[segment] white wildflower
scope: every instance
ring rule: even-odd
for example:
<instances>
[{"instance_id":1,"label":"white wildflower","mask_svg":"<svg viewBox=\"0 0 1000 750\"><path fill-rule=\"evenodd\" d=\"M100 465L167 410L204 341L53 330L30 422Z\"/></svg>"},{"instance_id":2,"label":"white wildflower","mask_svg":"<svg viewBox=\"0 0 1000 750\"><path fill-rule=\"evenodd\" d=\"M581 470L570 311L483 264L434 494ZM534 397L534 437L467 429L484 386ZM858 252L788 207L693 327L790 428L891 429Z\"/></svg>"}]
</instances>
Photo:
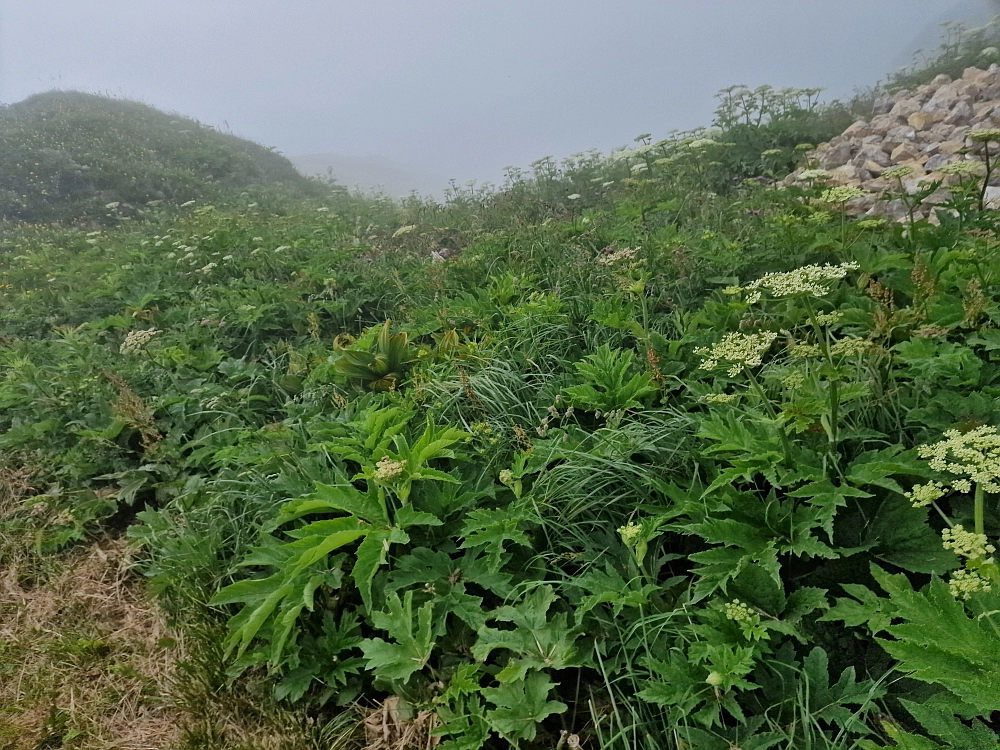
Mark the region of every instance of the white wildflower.
<instances>
[{"instance_id":1,"label":"white wildflower","mask_svg":"<svg viewBox=\"0 0 1000 750\"><path fill-rule=\"evenodd\" d=\"M406 467L406 461L402 460L394 460L387 456L383 456L377 463L377 467L374 472L374 478L378 481L385 483L390 483L399 477L403 472Z\"/></svg>"},{"instance_id":2,"label":"white wildflower","mask_svg":"<svg viewBox=\"0 0 1000 750\"><path fill-rule=\"evenodd\" d=\"M762 363L762 358L777 337L777 333L769 332L763 332L754 334L730 333L725 336L722 341L709 348L697 348L694 353L706 356L699 369L711 370L724 363L729 365L728 373L732 378L739 374L743 368L757 366Z\"/></svg>"},{"instance_id":3,"label":"white wildflower","mask_svg":"<svg viewBox=\"0 0 1000 750\"><path fill-rule=\"evenodd\" d=\"M632 522L627 523L629 524L619 527L617 530L626 546L633 548L641 535L642 529L640 525Z\"/></svg>"},{"instance_id":4,"label":"white wildflower","mask_svg":"<svg viewBox=\"0 0 1000 750\"><path fill-rule=\"evenodd\" d=\"M136 354L143 350L153 338L153 337L162 332L156 329L137 329L129 332L126 336L120 347L120 353L128 355L132 354Z\"/></svg>"},{"instance_id":5,"label":"white wildflower","mask_svg":"<svg viewBox=\"0 0 1000 750\"><path fill-rule=\"evenodd\" d=\"M985 534L966 531L962 525L956 525L951 528L947 528L942 531L943 548L954 551L958 556L976 560L984 560L996 551L995 545L989 543Z\"/></svg>"},{"instance_id":6,"label":"white wildflower","mask_svg":"<svg viewBox=\"0 0 1000 750\"><path fill-rule=\"evenodd\" d=\"M951 579L949 582L949 589L952 595L956 598L960 598L965 600L969 599L972 594L982 592L988 592L992 589L990 583L985 579L976 571L962 570L956 570L951 575Z\"/></svg>"},{"instance_id":7,"label":"white wildflower","mask_svg":"<svg viewBox=\"0 0 1000 750\"><path fill-rule=\"evenodd\" d=\"M912 505L917 508L928 506L944 495L946 490L945 486L938 482L932 481L925 484L917 484L912 487L910 491L906 493L906 497L910 500Z\"/></svg>"},{"instance_id":8,"label":"white wildflower","mask_svg":"<svg viewBox=\"0 0 1000 750\"><path fill-rule=\"evenodd\" d=\"M981 486L986 493L1000 493L1000 434L995 427L983 426L964 433L957 430L945 431L945 439L935 444L920 446L917 451L921 457L928 460L929 465L936 471L955 475L959 478L951 484L957 488L961 481L963 491L971 490L970 482Z\"/></svg>"},{"instance_id":9,"label":"white wildflower","mask_svg":"<svg viewBox=\"0 0 1000 750\"><path fill-rule=\"evenodd\" d=\"M840 186L827 189L822 194L820 199L824 202L831 203L845 203L851 200L864 196L866 192L860 188L845 186Z\"/></svg>"},{"instance_id":10,"label":"white wildflower","mask_svg":"<svg viewBox=\"0 0 1000 750\"><path fill-rule=\"evenodd\" d=\"M834 266L829 264L804 266L789 272L779 273L770 273L746 285L745 289L751 293L746 300L752 304L759 301L762 295L762 290L766 290L774 297L784 297L797 295L824 296L831 291L831 282L843 279L849 272L858 268L858 263L849 262Z\"/></svg>"}]
</instances>

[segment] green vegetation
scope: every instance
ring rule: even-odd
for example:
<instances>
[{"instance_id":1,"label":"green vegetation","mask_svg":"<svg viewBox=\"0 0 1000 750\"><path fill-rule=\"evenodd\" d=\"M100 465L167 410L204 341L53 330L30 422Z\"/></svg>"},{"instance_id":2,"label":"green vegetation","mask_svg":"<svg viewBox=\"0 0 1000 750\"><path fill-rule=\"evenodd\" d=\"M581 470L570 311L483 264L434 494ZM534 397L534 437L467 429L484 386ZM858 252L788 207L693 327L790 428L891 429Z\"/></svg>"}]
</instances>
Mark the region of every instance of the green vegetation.
<instances>
[{"instance_id":1,"label":"green vegetation","mask_svg":"<svg viewBox=\"0 0 1000 750\"><path fill-rule=\"evenodd\" d=\"M143 104L77 92L48 92L0 109L0 217L33 222L84 220L106 223L117 218L141 216L151 203L181 203L198 198L213 201L249 191L264 197L281 186L281 193L317 194L317 187L300 175L284 157L257 144L213 130L190 119L166 114Z\"/></svg>"},{"instance_id":2,"label":"green vegetation","mask_svg":"<svg viewBox=\"0 0 1000 750\"><path fill-rule=\"evenodd\" d=\"M939 49L928 51L919 51L913 64L889 76L885 87L890 90L911 89L930 81L938 75L945 74L958 79L967 67L987 68L991 65L1000 63L1000 18L995 18L992 22L981 27L970 29L961 24L944 24L944 36Z\"/></svg>"},{"instance_id":3,"label":"green vegetation","mask_svg":"<svg viewBox=\"0 0 1000 750\"><path fill-rule=\"evenodd\" d=\"M1000 572L992 556L1000 527L1000 244L994 212L980 209L978 178L969 175L932 223L847 219L836 190L776 187L772 180L847 109L814 106L814 93L759 90L724 99L717 127L616 153L541 160L497 191L454 190L447 202L366 200L326 188L273 190L269 201L230 192L184 206L145 204L140 218L105 210L103 228L0 224L0 331L0 563L16 572L4 590L67 590L50 562L94 539L130 537L136 563L173 633L140 648L108 640L97 624L35 647L49 655L17 687L5 666L0 747L99 747L110 742L72 706L72 675L140 664L116 655L177 653L170 680L136 680L138 705L168 704L176 732L162 741L183 748L348 747L692 749L977 749L1000 748ZM0 630L0 648L24 660L43 622ZM46 677L49 662L63 668L61 683Z\"/></svg>"}]
</instances>

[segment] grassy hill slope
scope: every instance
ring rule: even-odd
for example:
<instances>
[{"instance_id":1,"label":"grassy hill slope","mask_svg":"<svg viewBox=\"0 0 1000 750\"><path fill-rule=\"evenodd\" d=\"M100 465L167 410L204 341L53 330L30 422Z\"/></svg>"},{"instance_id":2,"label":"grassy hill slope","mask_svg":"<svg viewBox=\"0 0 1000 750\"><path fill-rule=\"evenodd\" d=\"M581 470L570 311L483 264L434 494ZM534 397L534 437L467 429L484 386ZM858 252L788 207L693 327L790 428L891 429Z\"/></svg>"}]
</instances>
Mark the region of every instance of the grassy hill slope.
<instances>
[{"instance_id":1,"label":"grassy hill slope","mask_svg":"<svg viewBox=\"0 0 1000 750\"><path fill-rule=\"evenodd\" d=\"M103 217L108 203L120 203L119 210L128 215L152 201L184 202L193 199L215 199L229 194L276 185L302 193L315 192L320 188L297 172L287 159L265 146L214 130L191 119L165 113L144 104L78 92L53 91L30 97L0 110L0 217L28 221L49 221Z\"/></svg>"}]
</instances>

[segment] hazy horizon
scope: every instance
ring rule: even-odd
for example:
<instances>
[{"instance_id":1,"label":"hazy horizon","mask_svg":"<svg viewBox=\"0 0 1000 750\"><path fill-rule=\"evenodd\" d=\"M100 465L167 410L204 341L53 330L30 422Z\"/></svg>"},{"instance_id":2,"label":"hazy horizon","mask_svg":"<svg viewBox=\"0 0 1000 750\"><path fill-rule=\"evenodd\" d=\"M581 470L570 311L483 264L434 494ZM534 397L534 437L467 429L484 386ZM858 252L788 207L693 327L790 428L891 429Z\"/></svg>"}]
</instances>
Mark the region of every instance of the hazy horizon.
<instances>
[{"instance_id":1,"label":"hazy horizon","mask_svg":"<svg viewBox=\"0 0 1000 750\"><path fill-rule=\"evenodd\" d=\"M445 0L426 5L390 0L379 3L251 0L177 0L173 2L94 0L83 7L68 0L0 0L0 102L13 102L49 88L70 88L136 99L274 147L304 168L326 156L337 161L340 182L359 185L366 171L397 195L410 188L439 193L449 180L499 180L506 165L523 166L544 155L564 156L593 147L607 151L645 132L660 134L710 123L718 90L732 84L824 87L826 98L843 97L882 78L937 35L936 28L945 19L984 21L997 6L987 0L849 0L836 4L782 0L705 0L697 4L643 0L614 4L592 0L476 4Z\"/></svg>"}]
</instances>

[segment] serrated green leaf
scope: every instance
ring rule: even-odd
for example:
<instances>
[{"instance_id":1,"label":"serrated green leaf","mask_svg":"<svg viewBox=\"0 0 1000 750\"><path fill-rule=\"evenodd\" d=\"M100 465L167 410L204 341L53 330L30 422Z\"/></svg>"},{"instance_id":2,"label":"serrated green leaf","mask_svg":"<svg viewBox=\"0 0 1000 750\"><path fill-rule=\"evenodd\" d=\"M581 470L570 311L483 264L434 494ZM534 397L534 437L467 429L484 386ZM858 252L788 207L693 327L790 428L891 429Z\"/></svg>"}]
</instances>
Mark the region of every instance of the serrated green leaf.
<instances>
[{"instance_id":1,"label":"serrated green leaf","mask_svg":"<svg viewBox=\"0 0 1000 750\"><path fill-rule=\"evenodd\" d=\"M548 700L548 696L554 685L545 674L536 672L528 676L525 680L502 685L497 688L488 688L481 691L485 698L497 708L487 710L486 717L492 728L517 748L521 740L531 741L536 737L538 724L551 715L565 712L568 707L562 702Z\"/></svg>"},{"instance_id":2,"label":"serrated green leaf","mask_svg":"<svg viewBox=\"0 0 1000 750\"><path fill-rule=\"evenodd\" d=\"M387 596L388 612L373 612L371 616L375 626L388 632L395 642L389 643L379 638L363 640L360 644L370 670L378 677L406 681L414 673L426 665L433 651L434 639L432 631L433 603L428 601L417 611L417 622L414 624L412 600L414 592L406 592L402 602L396 592L390 592Z\"/></svg>"}]
</instances>

